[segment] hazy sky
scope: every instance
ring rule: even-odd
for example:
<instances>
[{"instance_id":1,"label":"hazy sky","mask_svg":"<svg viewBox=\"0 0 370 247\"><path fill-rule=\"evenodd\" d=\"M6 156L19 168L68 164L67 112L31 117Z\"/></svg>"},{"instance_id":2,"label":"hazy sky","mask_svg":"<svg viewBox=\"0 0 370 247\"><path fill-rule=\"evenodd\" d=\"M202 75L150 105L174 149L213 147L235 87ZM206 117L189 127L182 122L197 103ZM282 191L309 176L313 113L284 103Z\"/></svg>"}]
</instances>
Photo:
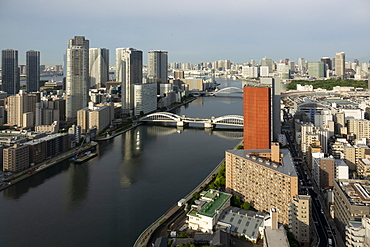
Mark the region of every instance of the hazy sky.
<instances>
[{"instance_id":1,"label":"hazy sky","mask_svg":"<svg viewBox=\"0 0 370 247\"><path fill-rule=\"evenodd\" d=\"M90 42L90 48L102 47L110 49L111 65L115 60L115 49L121 47L131 47L142 50L146 63L148 50L167 50L169 54L169 62L186 62L195 63L225 59L237 62L245 62L254 59L258 61L263 57L271 57L276 61L287 58L296 62L299 56L311 61L318 61L322 56L334 57L336 52L346 52L346 60L351 61L356 57L362 62L370 62L370 0L213 0L65 0L59 1L47 0L0 0L0 49L17 49L19 53L19 64L25 64L25 54L27 50L39 50L41 54L41 63L48 65L62 64L68 40L76 36L85 36Z\"/></svg>"}]
</instances>

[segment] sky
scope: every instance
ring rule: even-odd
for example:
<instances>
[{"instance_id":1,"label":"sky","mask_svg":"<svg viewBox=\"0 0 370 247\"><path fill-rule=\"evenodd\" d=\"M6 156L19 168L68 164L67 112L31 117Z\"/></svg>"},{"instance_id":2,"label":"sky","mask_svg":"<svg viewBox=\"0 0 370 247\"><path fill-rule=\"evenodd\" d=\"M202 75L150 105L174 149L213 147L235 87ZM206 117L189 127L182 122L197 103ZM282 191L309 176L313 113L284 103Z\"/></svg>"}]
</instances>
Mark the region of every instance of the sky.
<instances>
[{"instance_id":1,"label":"sky","mask_svg":"<svg viewBox=\"0 0 370 247\"><path fill-rule=\"evenodd\" d=\"M207 0L65 0L61 1L43 0L0 0L0 49L18 49L19 64L25 64L26 50L38 50L41 54L41 63L50 66L63 63L63 56L67 47L68 40L76 36L85 36L90 42L90 48L108 48L110 52L110 64L115 65L115 48L131 47L143 51L144 64L147 60L147 52L151 50L168 50L169 62L197 63L228 59L237 63L247 62L253 59L257 61L264 57L269 57L276 61L287 58L296 62L300 56L309 61L319 61L321 57L335 57L335 52L345 52L347 62L357 58L362 62L370 62L370 0Z\"/></svg>"}]
</instances>

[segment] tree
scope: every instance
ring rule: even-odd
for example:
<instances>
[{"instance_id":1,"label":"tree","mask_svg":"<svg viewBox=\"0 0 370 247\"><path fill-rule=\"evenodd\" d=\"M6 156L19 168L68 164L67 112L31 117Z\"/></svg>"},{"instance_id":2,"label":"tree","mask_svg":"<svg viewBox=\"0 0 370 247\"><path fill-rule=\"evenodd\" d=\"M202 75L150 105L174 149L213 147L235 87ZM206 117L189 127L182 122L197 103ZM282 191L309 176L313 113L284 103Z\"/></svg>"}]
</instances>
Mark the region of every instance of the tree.
<instances>
[{"instance_id":1,"label":"tree","mask_svg":"<svg viewBox=\"0 0 370 247\"><path fill-rule=\"evenodd\" d=\"M242 209L249 210L250 206L249 202L244 202L241 206Z\"/></svg>"},{"instance_id":2,"label":"tree","mask_svg":"<svg viewBox=\"0 0 370 247\"><path fill-rule=\"evenodd\" d=\"M231 199L231 204L232 206L239 207L241 205L241 201L240 196L236 195L233 195Z\"/></svg>"}]
</instances>

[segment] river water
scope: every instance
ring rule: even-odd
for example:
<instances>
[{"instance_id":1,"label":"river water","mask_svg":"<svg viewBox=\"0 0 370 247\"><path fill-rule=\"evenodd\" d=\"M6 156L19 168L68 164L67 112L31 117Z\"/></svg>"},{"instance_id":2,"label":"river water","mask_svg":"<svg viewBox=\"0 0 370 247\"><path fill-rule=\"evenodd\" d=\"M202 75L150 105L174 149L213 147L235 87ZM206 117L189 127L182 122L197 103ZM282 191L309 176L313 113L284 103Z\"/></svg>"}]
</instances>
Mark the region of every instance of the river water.
<instances>
[{"instance_id":1,"label":"river water","mask_svg":"<svg viewBox=\"0 0 370 247\"><path fill-rule=\"evenodd\" d=\"M142 231L202 181L224 157L225 150L233 148L241 139L233 139L242 136L242 132L223 130L206 131L201 128L186 128L182 130L169 126L142 125L111 140L98 144L99 156L81 165L74 165L66 161L45 170L1 192L0 201L0 246L131 246ZM242 115L242 99L231 97L201 97L189 104L178 109L174 113L191 117L207 118L233 114ZM220 78L215 80L221 84L220 88L228 86L241 86L240 82Z\"/></svg>"}]
</instances>

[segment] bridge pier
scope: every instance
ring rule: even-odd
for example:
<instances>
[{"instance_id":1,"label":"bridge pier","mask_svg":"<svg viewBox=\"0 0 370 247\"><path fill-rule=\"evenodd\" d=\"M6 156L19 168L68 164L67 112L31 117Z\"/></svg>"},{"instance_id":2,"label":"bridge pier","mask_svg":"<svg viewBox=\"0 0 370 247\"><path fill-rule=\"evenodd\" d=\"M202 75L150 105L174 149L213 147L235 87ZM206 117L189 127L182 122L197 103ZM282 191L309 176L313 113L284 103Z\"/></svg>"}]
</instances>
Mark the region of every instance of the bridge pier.
<instances>
[{"instance_id":1,"label":"bridge pier","mask_svg":"<svg viewBox=\"0 0 370 247\"><path fill-rule=\"evenodd\" d=\"M206 122L205 124L204 122L204 128L209 128L213 129L215 125L214 124L210 122Z\"/></svg>"},{"instance_id":2,"label":"bridge pier","mask_svg":"<svg viewBox=\"0 0 370 247\"><path fill-rule=\"evenodd\" d=\"M177 126L180 127L184 127L189 125L189 123L183 121L179 121L178 123L177 121Z\"/></svg>"}]
</instances>

